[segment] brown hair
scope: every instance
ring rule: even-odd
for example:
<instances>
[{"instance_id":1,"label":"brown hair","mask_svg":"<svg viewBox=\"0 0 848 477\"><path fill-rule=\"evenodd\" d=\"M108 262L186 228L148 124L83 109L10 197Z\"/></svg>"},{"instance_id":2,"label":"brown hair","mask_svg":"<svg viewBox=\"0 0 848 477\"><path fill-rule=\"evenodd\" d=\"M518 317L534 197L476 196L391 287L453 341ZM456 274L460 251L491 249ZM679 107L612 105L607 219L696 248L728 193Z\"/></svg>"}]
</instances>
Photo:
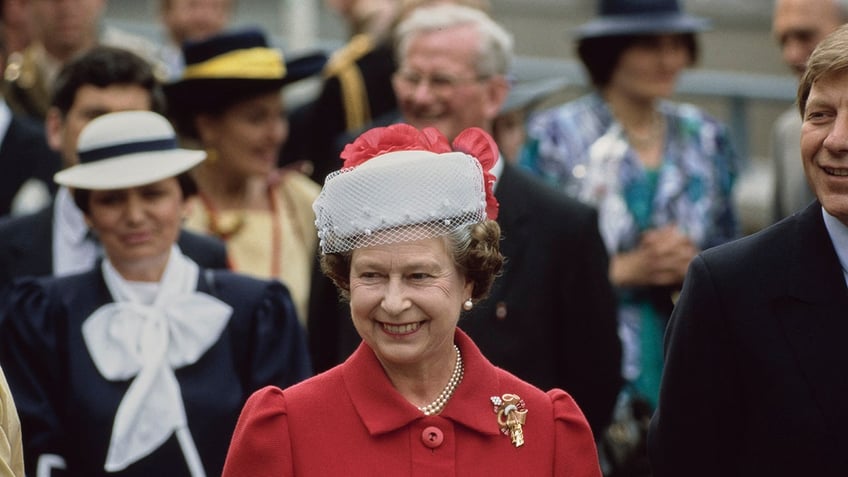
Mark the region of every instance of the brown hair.
<instances>
[{"instance_id":1,"label":"brown hair","mask_svg":"<svg viewBox=\"0 0 848 477\"><path fill-rule=\"evenodd\" d=\"M479 300L487 296L494 280L499 274L503 265L504 259L499 250L500 228L496 221L489 220L459 229L444 237L448 242L449 248L453 253L453 260L462 274L473 283L472 299ZM350 268L352 251L342 253L322 254L320 263L321 269L334 283L343 299L350 300Z\"/></svg>"},{"instance_id":2,"label":"brown hair","mask_svg":"<svg viewBox=\"0 0 848 477\"><path fill-rule=\"evenodd\" d=\"M617 67L620 59L626 50L640 44L656 42L662 34L640 34L590 37L579 40L577 44L577 54L588 74L592 84L597 89L602 89L608 86ZM699 55L698 41L694 33L675 33L682 38L689 55L689 67L697 63Z\"/></svg>"},{"instance_id":3,"label":"brown hair","mask_svg":"<svg viewBox=\"0 0 848 477\"><path fill-rule=\"evenodd\" d=\"M806 70L799 85L797 95L799 112L803 118L806 106L813 84L820 79L831 74L848 71L848 23L838 28L818 44L808 60Z\"/></svg>"}]
</instances>

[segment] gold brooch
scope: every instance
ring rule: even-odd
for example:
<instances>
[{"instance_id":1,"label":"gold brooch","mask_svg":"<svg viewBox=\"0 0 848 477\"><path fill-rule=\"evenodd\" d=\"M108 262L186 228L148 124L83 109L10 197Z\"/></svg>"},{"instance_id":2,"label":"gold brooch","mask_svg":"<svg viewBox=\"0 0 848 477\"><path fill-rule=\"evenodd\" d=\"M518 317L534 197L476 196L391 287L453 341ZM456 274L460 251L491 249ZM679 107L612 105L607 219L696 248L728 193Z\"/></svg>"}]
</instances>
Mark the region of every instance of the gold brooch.
<instances>
[{"instance_id":1,"label":"gold brooch","mask_svg":"<svg viewBox=\"0 0 848 477\"><path fill-rule=\"evenodd\" d=\"M508 393L501 396L492 396L490 399L494 407L500 429L503 434L510 436L512 442L515 447L519 447L524 444L523 425L525 424L527 412L524 401L517 395Z\"/></svg>"}]
</instances>

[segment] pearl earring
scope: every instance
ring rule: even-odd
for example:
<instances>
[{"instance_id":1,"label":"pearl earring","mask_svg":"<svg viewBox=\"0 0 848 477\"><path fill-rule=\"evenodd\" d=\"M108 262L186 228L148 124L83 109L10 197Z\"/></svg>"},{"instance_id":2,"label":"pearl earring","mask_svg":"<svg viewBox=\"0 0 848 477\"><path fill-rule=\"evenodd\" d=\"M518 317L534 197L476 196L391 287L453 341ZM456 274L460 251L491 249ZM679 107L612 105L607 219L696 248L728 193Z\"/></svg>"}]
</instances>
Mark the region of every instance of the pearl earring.
<instances>
[{"instance_id":1,"label":"pearl earring","mask_svg":"<svg viewBox=\"0 0 848 477\"><path fill-rule=\"evenodd\" d=\"M471 298L468 298L463 304L463 309L466 311L471 311L474 305L474 304Z\"/></svg>"}]
</instances>

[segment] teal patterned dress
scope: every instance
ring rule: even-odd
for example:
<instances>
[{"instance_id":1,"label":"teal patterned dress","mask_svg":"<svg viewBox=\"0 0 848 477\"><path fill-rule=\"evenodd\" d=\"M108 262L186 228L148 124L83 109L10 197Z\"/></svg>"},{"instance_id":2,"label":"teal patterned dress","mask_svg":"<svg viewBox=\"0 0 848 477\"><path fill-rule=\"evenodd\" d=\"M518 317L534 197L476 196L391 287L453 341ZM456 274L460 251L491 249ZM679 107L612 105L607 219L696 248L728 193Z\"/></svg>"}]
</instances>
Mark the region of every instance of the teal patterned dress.
<instances>
[{"instance_id":1,"label":"teal patterned dress","mask_svg":"<svg viewBox=\"0 0 848 477\"><path fill-rule=\"evenodd\" d=\"M655 169L646 169L628 143L626 135L599 94L593 93L560 106L536 113L528 121L528 139L519 159L521 166L550 182L567 194L598 207L601 233L610 256L631 250L637 246L643 231L668 225L677 225L701 250L738 238L739 228L732 195L738 160L725 126L693 105L661 101L657 108L667 128L661 165ZM670 291L645 288L619 288L619 329L624 351L622 372L631 389L655 406L662 365L662 336L670 309Z\"/></svg>"}]
</instances>

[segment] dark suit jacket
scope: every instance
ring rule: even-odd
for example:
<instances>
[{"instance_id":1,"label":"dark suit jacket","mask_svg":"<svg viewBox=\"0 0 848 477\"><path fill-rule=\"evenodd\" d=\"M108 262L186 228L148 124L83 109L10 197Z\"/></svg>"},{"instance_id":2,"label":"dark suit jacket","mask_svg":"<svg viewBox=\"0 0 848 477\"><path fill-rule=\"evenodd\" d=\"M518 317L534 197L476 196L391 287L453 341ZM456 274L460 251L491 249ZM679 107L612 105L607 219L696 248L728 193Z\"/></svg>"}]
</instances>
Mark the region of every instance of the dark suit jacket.
<instances>
[{"instance_id":1,"label":"dark suit jacket","mask_svg":"<svg viewBox=\"0 0 848 477\"><path fill-rule=\"evenodd\" d=\"M609 422L620 387L621 346L617 332L616 303L608 277L608 257L598 230L596 210L567 197L507 163L495 190L500 205L498 221L502 229L501 251L507 258L502 275L495 280L490 296L460 318L459 327L468 333L492 363L545 390L556 386L571 394L586 416L596 436ZM348 306L325 298L325 312L310 312L310 335L317 336L310 344L322 367L326 369L326 348L338 338L339 352L335 361L342 362L361 341L350 323ZM333 312L342 314L334 325L327 320ZM342 329L337 337L334 328Z\"/></svg>"},{"instance_id":2,"label":"dark suit jacket","mask_svg":"<svg viewBox=\"0 0 848 477\"><path fill-rule=\"evenodd\" d=\"M586 416L596 436L609 422L620 387L621 346L617 331L616 302L608 277L608 257L598 230L596 210L564 195L512 165L506 164L494 192L500 204L498 222L502 230L501 252L507 258L502 275L496 279L489 297L476 305L470 314L460 319L459 326L468 333L492 363L543 389L561 388L571 394Z\"/></svg>"},{"instance_id":3,"label":"dark suit jacket","mask_svg":"<svg viewBox=\"0 0 848 477\"><path fill-rule=\"evenodd\" d=\"M0 216L9 215L13 199L23 184L30 178L39 179L47 186L51 193L56 191L53 175L61 168L61 162L58 154L51 150L47 144L43 126L34 120L13 114L9 127L0 145L0 197Z\"/></svg>"},{"instance_id":4,"label":"dark suit jacket","mask_svg":"<svg viewBox=\"0 0 848 477\"><path fill-rule=\"evenodd\" d=\"M45 276L53 274L53 221L54 209L53 204L33 214L15 217L8 217L0 220L0 289L11 283L15 278L27 276ZM216 269L229 268L227 253L224 243L217 239L183 230L178 239L178 244L184 254L196 262L202 267Z\"/></svg>"},{"instance_id":5,"label":"dark suit jacket","mask_svg":"<svg viewBox=\"0 0 848 477\"><path fill-rule=\"evenodd\" d=\"M678 476L758 476L845 475L848 470L848 437L844 431L848 421L848 289L834 248L825 228L819 203L814 203L806 209L754 235L705 251L693 260L666 334L666 361L658 409L653 418L649 438L649 452L655 477Z\"/></svg>"}]
</instances>

